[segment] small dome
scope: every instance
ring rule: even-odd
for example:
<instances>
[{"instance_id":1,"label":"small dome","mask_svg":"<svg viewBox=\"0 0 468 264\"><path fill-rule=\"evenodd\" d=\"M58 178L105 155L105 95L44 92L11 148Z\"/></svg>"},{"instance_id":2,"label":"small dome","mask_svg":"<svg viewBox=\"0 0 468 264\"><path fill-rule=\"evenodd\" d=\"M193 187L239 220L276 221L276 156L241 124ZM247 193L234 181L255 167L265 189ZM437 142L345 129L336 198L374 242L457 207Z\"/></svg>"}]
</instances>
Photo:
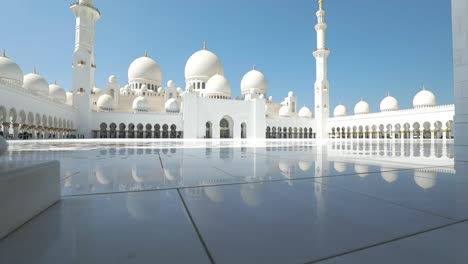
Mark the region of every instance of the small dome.
<instances>
[{"instance_id":1,"label":"small dome","mask_svg":"<svg viewBox=\"0 0 468 264\"><path fill-rule=\"evenodd\" d=\"M260 94L259 99L265 99L265 98L264 94Z\"/></svg>"},{"instance_id":2,"label":"small dome","mask_svg":"<svg viewBox=\"0 0 468 264\"><path fill-rule=\"evenodd\" d=\"M147 92L148 90L148 89L147 85L143 84L145 85L142 85L141 90L141 92Z\"/></svg>"},{"instance_id":3,"label":"small dome","mask_svg":"<svg viewBox=\"0 0 468 264\"><path fill-rule=\"evenodd\" d=\"M127 84L124 88L125 91L129 93L131 92L131 86Z\"/></svg>"},{"instance_id":4,"label":"small dome","mask_svg":"<svg viewBox=\"0 0 468 264\"><path fill-rule=\"evenodd\" d=\"M129 82L153 82L160 86L162 79L162 75L160 67L154 60L147 56L143 56L133 61L130 66L128 70L128 76Z\"/></svg>"},{"instance_id":5,"label":"small dome","mask_svg":"<svg viewBox=\"0 0 468 264\"><path fill-rule=\"evenodd\" d=\"M334 113L334 117L348 116L347 115L347 110L345 106L341 104L340 104L336 106L333 113Z\"/></svg>"},{"instance_id":6,"label":"small dome","mask_svg":"<svg viewBox=\"0 0 468 264\"><path fill-rule=\"evenodd\" d=\"M423 87L423 89L415 95L415 96L413 100L413 107L416 108L429 107L436 106L436 99L435 95L431 92L427 90Z\"/></svg>"},{"instance_id":7,"label":"small dome","mask_svg":"<svg viewBox=\"0 0 468 264\"><path fill-rule=\"evenodd\" d=\"M362 100L356 104L354 110L355 115L366 114L370 113L370 108L368 103L363 100Z\"/></svg>"},{"instance_id":8,"label":"small dome","mask_svg":"<svg viewBox=\"0 0 468 264\"><path fill-rule=\"evenodd\" d=\"M289 91L288 93L288 97L293 97L294 96L294 92L293 91Z\"/></svg>"},{"instance_id":9,"label":"small dome","mask_svg":"<svg viewBox=\"0 0 468 264\"><path fill-rule=\"evenodd\" d=\"M278 113L280 117L290 117L292 113L291 112L289 107L285 105L280 108Z\"/></svg>"},{"instance_id":10,"label":"small dome","mask_svg":"<svg viewBox=\"0 0 468 264\"><path fill-rule=\"evenodd\" d=\"M17 84L22 85L24 76L23 78L24 73L21 69L16 63L6 56L5 52L3 52L3 53L0 57L0 79L3 79L15 82Z\"/></svg>"},{"instance_id":11,"label":"small dome","mask_svg":"<svg viewBox=\"0 0 468 264\"><path fill-rule=\"evenodd\" d=\"M157 91L160 95L161 94L165 92L164 91L162 87L159 87Z\"/></svg>"},{"instance_id":12,"label":"small dome","mask_svg":"<svg viewBox=\"0 0 468 264\"><path fill-rule=\"evenodd\" d=\"M100 95L102 93L101 89L97 87L93 87L91 93L96 95Z\"/></svg>"},{"instance_id":13,"label":"small dome","mask_svg":"<svg viewBox=\"0 0 468 264\"><path fill-rule=\"evenodd\" d=\"M179 87L176 89L179 94L182 94L183 92L182 88L180 87Z\"/></svg>"},{"instance_id":14,"label":"small dome","mask_svg":"<svg viewBox=\"0 0 468 264\"><path fill-rule=\"evenodd\" d=\"M56 83L49 85L49 96L53 99L58 101L64 103L67 101L67 96L65 91L61 86Z\"/></svg>"},{"instance_id":15,"label":"small dome","mask_svg":"<svg viewBox=\"0 0 468 264\"><path fill-rule=\"evenodd\" d=\"M178 113L180 111L179 104L177 100L173 98L172 98L168 100L167 100L165 104L165 108L166 112L173 113Z\"/></svg>"},{"instance_id":16,"label":"small dome","mask_svg":"<svg viewBox=\"0 0 468 264\"><path fill-rule=\"evenodd\" d=\"M387 111L397 111L399 108L399 104L396 98L393 97L389 95L382 100L380 104L380 111L384 112Z\"/></svg>"},{"instance_id":17,"label":"small dome","mask_svg":"<svg viewBox=\"0 0 468 264\"><path fill-rule=\"evenodd\" d=\"M227 79L223 76L219 74L215 75L209 79L206 85L206 89L204 93L206 97L217 96L221 96L229 98L231 97L231 88L229 83Z\"/></svg>"},{"instance_id":18,"label":"small dome","mask_svg":"<svg viewBox=\"0 0 468 264\"><path fill-rule=\"evenodd\" d=\"M167 87L171 88L175 87L175 84L173 80L169 80L167 83Z\"/></svg>"},{"instance_id":19,"label":"small dome","mask_svg":"<svg viewBox=\"0 0 468 264\"><path fill-rule=\"evenodd\" d=\"M298 113L298 116L302 118L312 118L313 114L309 108L305 106L301 108Z\"/></svg>"},{"instance_id":20,"label":"small dome","mask_svg":"<svg viewBox=\"0 0 468 264\"><path fill-rule=\"evenodd\" d=\"M101 110L112 110L113 108L113 101L114 103L113 97L107 94L104 94L100 96L97 101L97 107Z\"/></svg>"},{"instance_id":21,"label":"small dome","mask_svg":"<svg viewBox=\"0 0 468 264\"><path fill-rule=\"evenodd\" d=\"M118 83L118 79L115 75L111 75L110 77L109 75L108 82L111 83Z\"/></svg>"},{"instance_id":22,"label":"small dome","mask_svg":"<svg viewBox=\"0 0 468 264\"><path fill-rule=\"evenodd\" d=\"M244 75L241 81L241 94L245 94L249 92L253 89L254 93L262 94L266 94L267 92L267 81L263 73L259 71L254 68L254 69L250 71Z\"/></svg>"},{"instance_id":23,"label":"small dome","mask_svg":"<svg viewBox=\"0 0 468 264\"><path fill-rule=\"evenodd\" d=\"M140 97L135 98L132 105L132 109L135 111L139 112L143 112L148 111L149 107L149 105L148 101L146 97L138 96Z\"/></svg>"},{"instance_id":24,"label":"small dome","mask_svg":"<svg viewBox=\"0 0 468 264\"><path fill-rule=\"evenodd\" d=\"M34 72L24 76L24 88L29 90L33 92L34 93L45 96L48 96L49 92L49 85L47 81L40 75L35 72Z\"/></svg>"},{"instance_id":25,"label":"small dome","mask_svg":"<svg viewBox=\"0 0 468 264\"><path fill-rule=\"evenodd\" d=\"M268 99L270 102L273 101L273 97L271 96L270 95Z\"/></svg>"},{"instance_id":26,"label":"small dome","mask_svg":"<svg viewBox=\"0 0 468 264\"><path fill-rule=\"evenodd\" d=\"M185 77L186 81L195 78L201 78L208 79L213 76L217 74L223 75L224 73L223 65L217 56L212 52L205 49L202 49L191 56L188 60L185 67Z\"/></svg>"}]
</instances>

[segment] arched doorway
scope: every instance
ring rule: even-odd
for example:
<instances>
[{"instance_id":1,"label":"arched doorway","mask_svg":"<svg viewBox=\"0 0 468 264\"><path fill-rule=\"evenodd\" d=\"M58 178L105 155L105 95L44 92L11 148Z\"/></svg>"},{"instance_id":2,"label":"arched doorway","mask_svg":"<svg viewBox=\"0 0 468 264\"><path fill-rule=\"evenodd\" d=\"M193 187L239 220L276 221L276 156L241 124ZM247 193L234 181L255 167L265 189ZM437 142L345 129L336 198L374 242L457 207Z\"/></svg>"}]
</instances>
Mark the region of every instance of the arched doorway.
<instances>
[{"instance_id":1,"label":"arched doorway","mask_svg":"<svg viewBox=\"0 0 468 264\"><path fill-rule=\"evenodd\" d=\"M242 123L241 126L241 138L243 139L247 138L247 134L246 123Z\"/></svg>"},{"instance_id":2,"label":"arched doorway","mask_svg":"<svg viewBox=\"0 0 468 264\"><path fill-rule=\"evenodd\" d=\"M212 126L211 122L206 122L206 127L205 138L212 138Z\"/></svg>"},{"instance_id":3,"label":"arched doorway","mask_svg":"<svg viewBox=\"0 0 468 264\"><path fill-rule=\"evenodd\" d=\"M232 120L229 119L231 118L225 117L220 120L220 138L223 139L228 138L232 138Z\"/></svg>"}]
</instances>

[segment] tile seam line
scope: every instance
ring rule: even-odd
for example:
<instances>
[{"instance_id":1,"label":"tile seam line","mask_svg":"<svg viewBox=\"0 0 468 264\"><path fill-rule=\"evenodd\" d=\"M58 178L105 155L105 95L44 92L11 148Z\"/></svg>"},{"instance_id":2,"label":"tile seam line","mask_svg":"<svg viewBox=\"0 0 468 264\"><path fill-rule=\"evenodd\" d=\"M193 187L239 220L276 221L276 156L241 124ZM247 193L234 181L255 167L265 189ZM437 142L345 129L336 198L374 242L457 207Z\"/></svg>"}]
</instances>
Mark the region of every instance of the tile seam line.
<instances>
[{"instance_id":1,"label":"tile seam line","mask_svg":"<svg viewBox=\"0 0 468 264\"><path fill-rule=\"evenodd\" d=\"M203 238L194 220L192 215L189 210L187 205L179 189L177 189L177 192L182 203L186 212L195 231L198 237L198 238L202 245L206 254L208 257L210 261L210 262L214 264L215 262L212 255L211 254L206 243Z\"/></svg>"},{"instance_id":2,"label":"tile seam line","mask_svg":"<svg viewBox=\"0 0 468 264\"><path fill-rule=\"evenodd\" d=\"M443 229L454 225L466 223L468 222L468 219L464 219L466 220L461 220L443 225L424 230L406 235L401 236L396 238L381 242L373 244L352 250L333 255L333 256L326 257L311 261L307 262L304 263L306 264L310 264L319 263L322 261L328 260L340 257L369 249L387 244L401 240L402 240L420 235L431 232Z\"/></svg>"}]
</instances>

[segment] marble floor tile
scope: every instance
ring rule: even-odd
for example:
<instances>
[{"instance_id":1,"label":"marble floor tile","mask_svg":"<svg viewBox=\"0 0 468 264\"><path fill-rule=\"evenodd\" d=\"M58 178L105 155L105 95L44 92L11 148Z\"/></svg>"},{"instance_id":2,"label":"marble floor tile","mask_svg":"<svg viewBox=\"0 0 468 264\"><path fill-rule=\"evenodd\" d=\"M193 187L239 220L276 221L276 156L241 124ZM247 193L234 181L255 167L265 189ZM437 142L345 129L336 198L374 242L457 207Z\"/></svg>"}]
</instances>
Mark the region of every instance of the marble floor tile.
<instances>
[{"instance_id":1,"label":"marble floor tile","mask_svg":"<svg viewBox=\"0 0 468 264\"><path fill-rule=\"evenodd\" d=\"M210 263L201 243L188 217L176 189L171 191L143 192L135 193L87 196L64 198L58 203L0 242L0 263L26 263L30 264L37 263Z\"/></svg>"},{"instance_id":2,"label":"marble floor tile","mask_svg":"<svg viewBox=\"0 0 468 264\"><path fill-rule=\"evenodd\" d=\"M299 180L268 183L192 188L182 190L183 197L204 240L215 261L221 263L302 263L319 259L373 244L378 243L449 223L450 220L398 206L361 195L323 185L310 180Z\"/></svg>"}]
</instances>

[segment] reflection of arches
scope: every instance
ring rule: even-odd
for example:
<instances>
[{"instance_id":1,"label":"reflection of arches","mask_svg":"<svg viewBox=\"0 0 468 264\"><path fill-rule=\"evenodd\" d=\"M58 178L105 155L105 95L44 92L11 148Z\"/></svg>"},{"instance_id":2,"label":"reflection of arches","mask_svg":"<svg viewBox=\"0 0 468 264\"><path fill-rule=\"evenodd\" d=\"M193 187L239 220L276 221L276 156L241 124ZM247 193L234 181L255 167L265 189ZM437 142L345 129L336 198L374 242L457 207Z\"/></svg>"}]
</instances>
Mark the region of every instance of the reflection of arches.
<instances>
[{"instance_id":1,"label":"reflection of arches","mask_svg":"<svg viewBox=\"0 0 468 264\"><path fill-rule=\"evenodd\" d=\"M245 122L244 121L241 125L241 138L243 139L247 138L247 127Z\"/></svg>"},{"instance_id":2,"label":"reflection of arches","mask_svg":"<svg viewBox=\"0 0 468 264\"><path fill-rule=\"evenodd\" d=\"M206 122L205 127L206 128L205 131L205 138L212 138L212 123L210 122Z\"/></svg>"},{"instance_id":3,"label":"reflection of arches","mask_svg":"<svg viewBox=\"0 0 468 264\"><path fill-rule=\"evenodd\" d=\"M221 119L219 124L220 126L220 138L231 138L233 137L233 133L232 129L233 125L233 122L231 118L227 116L226 116Z\"/></svg>"}]
</instances>

